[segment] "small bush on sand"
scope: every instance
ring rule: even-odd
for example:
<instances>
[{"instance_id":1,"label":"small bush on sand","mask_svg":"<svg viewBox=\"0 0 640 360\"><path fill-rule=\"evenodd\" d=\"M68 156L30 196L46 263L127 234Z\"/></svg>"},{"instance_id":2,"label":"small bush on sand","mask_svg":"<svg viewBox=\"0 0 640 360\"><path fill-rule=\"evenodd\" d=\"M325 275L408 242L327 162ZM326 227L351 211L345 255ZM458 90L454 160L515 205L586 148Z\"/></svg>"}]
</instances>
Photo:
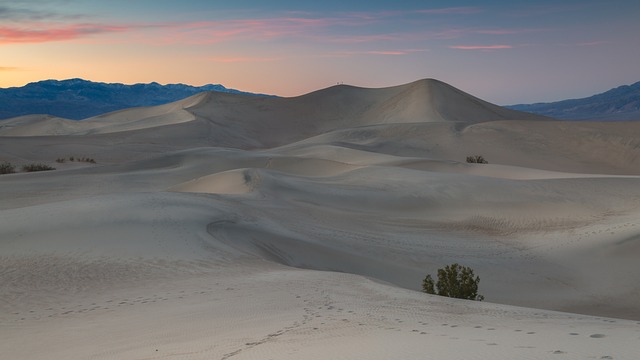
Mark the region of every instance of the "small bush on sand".
<instances>
[{"instance_id":1,"label":"small bush on sand","mask_svg":"<svg viewBox=\"0 0 640 360\"><path fill-rule=\"evenodd\" d=\"M82 158L78 158L77 161L81 162L85 162L95 164L96 162L93 158L81 157Z\"/></svg>"},{"instance_id":2,"label":"small bush on sand","mask_svg":"<svg viewBox=\"0 0 640 360\"><path fill-rule=\"evenodd\" d=\"M474 274L472 268L461 266L457 263L438 269L438 280L435 284L431 275L427 275L423 281L423 293L433 294L455 298L482 301L484 297L478 294L478 284L481 280L477 275L474 279Z\"/></svg>"},{"instance_id":3,"label":"small bush on sand","mask_svg":"<svg viewBox=\"0 0 640 360\"><path fill-rule=\"evenodd\" d=\"M55 168L45 164L37 163L33 164L24 165L21 169L25 172L35 172L42 171L55 170Z\"/></svg>"},{"instance_id":4,"label":"small bush on sand","mask_svg":"<svg viewBox=\"0 0 640 360\"><path fill-rule=\"evenodd\" d=\"M10 163L5 161L0 163L0 174L8 174L15 173L15 167L14 165Z\"/></svg>"},{"instance_id":5,"label":"small bush on sand","mask_svg":"<svg viewBox=\"0 0 640 360\"><path fill-rule=\"evenodd\" d=\"M482 155L476 155L474 156L467 156L466 161L467 163L471 163L488 164L488 163L484 158Z\"/></svg>"},{"instance_id":6,"label":"small bush on sand","mask_svg":"<svg viewBox=\"0 0 640 360\"><path fill-rule=\"evenodd\" d=\"M80 157L70 156L69 159L69 161L74 162L74 161L81 162L85 162L89 163L96 164L96 161L92 158L84 157ZM64 160L61 162L64 162L65 159L61 159Z\"/></svg>"},{"instance_id":7,"label":"small bush on sand","mask_svg":"<svg viewBox=\"0 0 640 360\"><path fill-rule=\"evenodd\" d=\"M65 163L66 161L66 159L64 158L57 158L56 161L58 163Z\"/></svg>"}]
</instances>

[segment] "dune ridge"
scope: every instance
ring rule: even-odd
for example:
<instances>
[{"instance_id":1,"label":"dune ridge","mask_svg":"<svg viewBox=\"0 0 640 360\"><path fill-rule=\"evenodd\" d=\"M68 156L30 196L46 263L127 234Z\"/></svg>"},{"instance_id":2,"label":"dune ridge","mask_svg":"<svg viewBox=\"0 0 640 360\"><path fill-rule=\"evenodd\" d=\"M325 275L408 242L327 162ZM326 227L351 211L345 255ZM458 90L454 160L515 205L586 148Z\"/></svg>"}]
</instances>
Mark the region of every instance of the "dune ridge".
<instances>
[{"instance_id":1,"label":"dune ridge","mask_svg":"<svg viewBox=\"0 0 640 360\"><path fill-rule=\"evenodd\" d=\"M66 135L80 135L119 132L181 123L197 119L211 123L217 131L224 131L230 128L255 140L257 133L263 134L263 141L291 141L280 137L294 134L298 137L315 135L339 128L394 123L457 121L469 123L507 119L550 119L545 117L502 108L485 102L437 80L427 79L404 85L379 89L367 89L340 85L293 98L258 97L216 92L204 92L173 103L152 107L125 109L76 122L64 121L55 132L47 127L33 127L17 131L13 126L7 130L0 129L0 135L23 136ZM14 124L15 120L11 119L5 124Z\"/></svg>"}]
</instances>

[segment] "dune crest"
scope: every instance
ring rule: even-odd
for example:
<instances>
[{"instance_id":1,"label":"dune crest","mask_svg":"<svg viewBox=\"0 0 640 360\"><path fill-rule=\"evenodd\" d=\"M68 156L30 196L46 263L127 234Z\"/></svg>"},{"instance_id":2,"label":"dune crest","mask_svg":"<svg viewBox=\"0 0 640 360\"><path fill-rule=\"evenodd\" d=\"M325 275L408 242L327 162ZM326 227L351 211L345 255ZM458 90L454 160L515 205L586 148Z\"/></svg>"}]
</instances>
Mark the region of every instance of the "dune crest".
<instances>
[{"instance_id":1,"label":"dune crest","mask_svg":"<svg viewBox=\"0 0 640 360\"><path fill-rule=\"evenodd\" d=\"M410 84L378 89L369 89L340 85L293 98L275 98L223 93L213 91L201 93L173 103L153 107L125 109L76 122L65 122L63 126L58 125L55 132L47 128L31 127L19 131L13 126L11 132L0 129L0 135L13 136L76 135L99 134L143 129L153 127L177 124L194 120L207 121L214 131L227 131L230 125L236 136L254 137L263 133L265 145L270 146L274 142L287 142L291 135L308 137L341 128L396 123L429 122L460 122L469 124L487 121L514 119L549 120L542 116L524 113L499 107L481 100L437 80L425 79Z\"/></svg>"}]
</instances>

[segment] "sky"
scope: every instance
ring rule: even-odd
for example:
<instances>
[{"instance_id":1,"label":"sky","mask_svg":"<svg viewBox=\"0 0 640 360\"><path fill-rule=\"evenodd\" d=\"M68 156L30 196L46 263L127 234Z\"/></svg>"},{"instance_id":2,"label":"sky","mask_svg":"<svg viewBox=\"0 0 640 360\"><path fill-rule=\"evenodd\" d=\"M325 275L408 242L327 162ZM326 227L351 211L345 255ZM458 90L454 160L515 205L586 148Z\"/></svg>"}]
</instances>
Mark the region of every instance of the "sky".
<instances>
[{"instance_id":1,"label":"sky","mask_svg":"<svg viewBox=\"0 0 640 360\"><path fill-rule=\"evenodd\" d=\"M310 2L287 0L258 1L254 0L99 0L0 0L0 88L19 86L39 80L79 78L110 83L182 83L196 86L213 83L240 90L286 96L296 96L340 83L366 87L394 86L425 78L435 78L488 101L502 105L551 101L588 96L621 85L640 82L640 0L436 1L369 1L327 0Z\"/></svg>"}]
</instances>

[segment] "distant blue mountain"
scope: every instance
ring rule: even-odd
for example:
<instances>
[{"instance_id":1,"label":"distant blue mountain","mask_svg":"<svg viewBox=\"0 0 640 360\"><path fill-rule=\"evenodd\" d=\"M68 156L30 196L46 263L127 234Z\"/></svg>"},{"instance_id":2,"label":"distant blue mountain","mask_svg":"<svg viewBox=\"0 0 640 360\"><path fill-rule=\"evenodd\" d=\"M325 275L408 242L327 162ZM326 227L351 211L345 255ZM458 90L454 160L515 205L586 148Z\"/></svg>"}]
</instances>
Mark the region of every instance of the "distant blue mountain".
<instances>
[{"instance_id":1,"label":"distant blue mountain","mask_svg":"<svg viewBox=\"0 0 640 360\"><path fill-rule=\"evenodd\" d=\"M640 81L633 84L617 87L606 92L585 98L565 100L556 102L546 103L524 104L505 106L508 108L516 110L539 114L560 119L577 120L586 120L617 121L640 120Z\"/></svg>"},{"instance_id":2,"label":"distant blue mountain","mask_svg":"<svg viewBox=\"0 0 640 360\"><path fill-rule=\"evenodd\" d=\"M268 95L249 93L227 88L221 85L206 85L198 87L180 84L161 85L157 83L127 85L123 84L94 82L81 79L58 80L48 80L30 83L22 87L0 88L0 120L30 114L48 114L69 119L77 120L131 107L150 106L164 104L182 99L204 91L213 91L263 96Z\"/></svg>"}]
</instances>

